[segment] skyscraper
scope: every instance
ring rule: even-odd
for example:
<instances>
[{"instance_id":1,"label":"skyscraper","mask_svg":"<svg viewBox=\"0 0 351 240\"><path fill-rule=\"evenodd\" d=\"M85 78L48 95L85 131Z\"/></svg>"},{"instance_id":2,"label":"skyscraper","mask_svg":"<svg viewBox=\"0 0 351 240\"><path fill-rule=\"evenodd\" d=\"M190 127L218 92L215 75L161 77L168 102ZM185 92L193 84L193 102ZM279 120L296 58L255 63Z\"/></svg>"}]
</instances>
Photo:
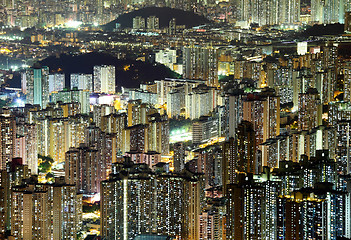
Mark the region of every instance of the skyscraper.
<instances>
[{"instance_id":1,"label":"skyscraper","mask_svg":"<svg viewBox=\"0 0 351 240\"><path fill-rule=\"evenodd\" d=\"M295 24L299 22L300 20L300 8L301 10L300 0L279 0L278 3L278 13L278 19L279 17L278 23L283 24L281 23Z\"/></svg>"},{"instance_id":2,"label":"skyscraper","mask_svg":"<svg viewBox=\"0 0 351 240\"><path fill-rule=\"evenodd\" d=\"M116 90L115 87L115 66L109 65L103 65L99 66L94 66L94 92L101 93L105 93L114 94Z\"/></svg>"},{"instance_id":3,"label":"skyscraper","mask_svg":"<svg viewBox=\"0 0 351 240\"><path fill-rule=\"evenodd\" d=\"M242 121L243 115L243 104L244 94L243 90L239 89L235 90L225 98L225 134L228 139L235 136L235 133L239 123Z\"/></svg>"},{"instance_id":4,"label":"skyscraper","mask_svg":"<svg viewBox=\"0 0 351 240\"><path fill-rule=\"evenodd\" d=\"M172 35L176 34L176 20L177 19L173 18L169 21L169 25L168 32L171 36Z\"/></svg>"},{"instance_id":5,"label":"skyscraper","mask_svg":"<svg viewBox=\"0 0 351 240\"><path fill-rule=\"evenodd\" d=\"M344 78L344 82L343 80L344 86L344 101L351 102L351 64L350 62L346 62L341 65L344 67L342 67ZM350 13L350 17L351 19L351 15Z\"/></svg>"},{"instance_id":6,"label":"skyscraper","mask_svg":"<svg viewBox=\"0 0 351 240\"><path fill-rule=\"evenodd\" d=\"M241 172L258 173L259 165L256 159L255 137L255 133L253 127L251 123L246 121L242 121L238 126L236 136L235 135L237 150L233 160L235 161L234 166L235 170Z\"/></svg>"},{"instance_id":7,"label":"skyscraper","mask_svg":"<svg viewBox=\"0 0 351 240\"><path fill-rule=\"evenodd\" d=\"M70 184L75 184L77 188L78 192L86 194L92 194L100 192L100 181L104 179L102 179L102 164L100 160L100 156L97 150L91 147L82 144L77 148L71 148L65 155L65 172L66 182Z\"/></svg>"},{"instance_id":8,"label":"skyscraper","mask_svg":"<svg viewBox=\"0 0 351 240\"><path fill-rule=\"evenodd\" d=\"M71 90L64 89L66 90L64 90L52 93L51 102L56 103L60 101L64 103L79 103L80 107L80 113L84 114L88 114L90 111L90 92L86 90L83 90L75 88Z\"/></svg>"},{"instance_id":9,"label":"skyscraper","mask_svg":"<svg viewBox=\"0 0 351 240\"><path fill-rule=\"evenodd\" d=\"M211 112L217 107L218 103L217 89L214 87L209 87L206 85L200 85L195 88L193 88L191 93L185 95L185 112L186 118L195 119L199 118L202 116L207 115Z\"/></svg>"},{"instance_id":10,"label":"skyscraper","mask_svg":"<svg viewBox=\"0 0 351 240\"><path fill-rule=\"evenodd\" d=\"M17 134L15 150L14 157L18 157L22 158L23 162L23 164L28 165L28 167L31 171L32 174L37 174L38 172L38 166L37 133L37 128L35 124L28 124L24 123L26 124L17 124L16 127Z\"/></svg>"},{"instance_id":11,"label":"skyscraper","mask_svg":"<svg viewBox=\"0 0 351 240\"><path fill-rule=\"evenodd\" d=\"M319 97L318 93L316 89L310 89L305 93L303 93L299 94L299 118L298 122L299 126L299 130L310 130L320 125L321 125L321 115L322 117L321 111L322 111Z\"/></svg>"},{"instance_id":12,"label":"skyscraper","mask_svg":"<svg viewBox=\"0 0 351 240\"><path fill-rule=\"evenodd\" d=\"M16 123L14 117L7 115L2 114L4 115L0 115L0 127L1 131L0 136L1 136L0 143L0 170L5 169L6 169L6 164L11 161L14 156L15 150L16 128Z\"/></svg>"},{"instance_id":13,"label":"skyscraper","mask_svg":"<svg viewBox=\"0 0 351 240\"><path fill-rule=\"evenodd\" d=\"M323 4L321 0L311 0L311 20L314 22L319 23L323 23L324 20L323 15L324 10L323 8Z\"/></svg>"},{"instance_id":14,"label":"skyscraper","mask_svg":"<svg viewBox=\"0 0 351 240\"><path fill-rule=\"evenodd\" d=\"M218 83L218 54L217 49L211 46L192 46L188 47L183 47L183 77L189 79L200 79L206 81L207 85L217 87Z\"/></svg>"},{"instance_id":15,"label":"skyscraper","mask_svg":"<svg viewBox=\"0 0 351 240\"><path fill-rule=\"evenodd\" d=\"M324 1L320 0L312 0L311 3L311 13L312 21L315 22L322 24L343 23L344 23L345 5L347 9L348 7L347 1L341 0Z\"/></svg>"},{"instance_id":16,"label":"skyscraper","mask_svg":"<svg viewBox=\"0 0 351 240\"><path fill-rule=\"evenodd\" d=\"M147 19L147 28L149 31L158 30L159 28L159 18L158 18L155 16L149 16Z\"/></svg>"},{"instance_id":17,"label":"skyscraper","mask_svg":"<svg viewBox=\"0 0 351 240\"><path fill-rule=\"evenodd\" d=\"M12 198L12 191L14 186L22 185L30 176L30 171L27 165L23 165L22 158L13 158L12 161L7 163L7 168L0 171L0 190L2 195L0 203L2 204L0 210L0 238L2 233L6 233L5 232L11 229L11 215L12 217L11 211L13 203Z\"/></svg>"},{"instance_id":18,"label":"skyscraper","mask_svg":"<svg viewBox=\"0 0 351 240\"><path fill-rule=\"evenodd\" d=\"M49 102L49 68L47 67L43 67L41 68L31 68L27 70L26 75L26 81L27 87L26 85L27 97L27 103L30 104L36 105L37 104L41 106L42 108L46 108L46 107Z\"/></svg>"},{"instance_id":19,"label":"skyscraper","mask_svg":"<svg viewBox=\"0 0 351 240\"><path fill-rule=\"evenodd\" d=\"M133 18L133 29L136 30L144 30L146 27L145 20L146 19L140 16L135 16L137 17Z\"/></svg>"},{"instance_id":20,"label":"skyscraper","mask_svg":"<svg viewBox=\"0 0 351 240\"><path fill-rule=\"evenodd\" d=\"M335 0L331 1L327 1L323 2L324 6L322 7L324 8L323 21L324 24L339 23L344 23L344 16L345 12L344 7L344 0Z\"/></svg>"},{"instance_id":21,"label":"skyscraper","mask_svg":"<svg viewBox=\"0 0 351 240\"><path fill-rule=\"evenodd\" d=\"M195 176L190 173L169 173L163 170L155 172L151 171L146 164L134 164L127 159L125 162L116 166L120 170L110 175L109 179L101 183L101 235L109 239L132 239L138 234L146 234L155 233L159 235L168 235L176 239L198 239L200 204L200 185Z\"/></svg>"},{"instance_id":22,"label":"skyscraper","mask_svg":"<svg viewBox=\"0 0 351 240\"><path fill-rule=\"evenodd\" d=\"M154 151L160 153L162 154L160 155L168 155L169 151L169 123L167 115L153 114L148 116L147 140L148 145L147 150L150 151Z\"/></svg>"},{"instance_id":23,"label":"skyscraper","mask_svg":"<svg viewBox=\"0 0 351 240\"><path fill-rule=\"evenodd\" d=\"M243 102L243 119L247 121L252 122L254 131L256 132L256 148L258 148L260 144L266 141L267 139L274 138L280 134L280 97L275 95L275 90L268 88L263 90L260 94L256 95L248 95L247 100Z\"/></svg>"},{"instance_id":24,"label":"skyscraper","mask_svg":"<svg viewBox=\"0 0 351 240\"><path fill-rule=\"evenodd\" d=\"M184 143L180 142L174 144L174 154L173 161L174 171L176 172L180 172L184 169L185 159L185 148Z\"/></svg>"},{"instance_id":25,"label":"skyscraper","mask_svg":"<svg viewBox=\"0 0 351 240\"><path fill-rule=\"evenodd\" d=\"M71 89L78 88L76 89L82 90L86 90L90 92L93 92L93 75L91 74L75 73L70 75L71 83L70 85Z\"/></svg>"},{"instance_id":26,"label":"skyscraper","mask_svg":"<svg viewBox=\"0 0 351 240\"><path fill-rule=\"evenodd\" d=\"M345 12L345 24L344 29L345 27L345 32L350 33L351 31L351 12L349 11L350 12Z\"/></svg>"},{"instance_id":27,"label":"skyscraper","mask_svg":"<svg viewBox=\"0 0 351 240\"><path fill-rule=\"evenodd\" d=\"M68 185L63 183L61 178L54 185L46 184L39 184L35 182L31 182L26 185L18 186L13 189L12 200L11 232L15 239L31 239L34 237L37 239L74 239L80 229L80 215L82 211L81 196L76 194L76 190L74 185Z\"/></svg>"},{"instance_id":28,"label":"skyscraper","mask_svg":"<svg viewBox=\"0 0 351 240\"><path fill-rule=\"evenodd\" d=\"M263 199L264 193L264 189L261 185L254 182L251 175L246 176L242 174L238 183L239 184L234 184L228 185L226 195L228 199L227 206L227 239L262 239L262 232L266 230L263 229L262 218Z\"/></svg>"},{"instance_id":29,"label":"skyscraper","mask_svg":"<svg viewBox=\"0 0 351 240\"><path fill-rule=\"evenodd\" d=\"M49 80L48 78L49 84L49 91L50 93L54 91L62 91L65 86L65 74L57 73L53 73L55 74L49 74Z\"/></svg>"},{"instance_id":30,"label":"skyscraper","mask_svg":"<svg viewBox=\"0 0 351 240\"><path fill-rule=\"evenodd\" d=\"M110 239L133 239L137 234L144 233L151 233L155 227L155 214L156 212L154 206L155 199L153 183L154 181L154 177L148 170L145 165L139 165L137 169L130 168L130 175L128 172L114 176L110 176L109 180L102 182L101 197L101 235Z\"/></svg>"},{"instance_id":31,"label":"skyscraper","mask_svg":"<svg viewBox=\"0 0 351 240\"><path fill-rule=\"evenodd\" d=\"M348 121L344 120L345 121L339 121L335 127L336 129L336 147L335 156L337 164L337 171L340 173L345 174L349 174L351 171L351 143L350 139L351 127L351 122L349 119Z\"/></svg>"},{"instance_id":32,"label":"skyscraper","mask_svg":"<svg viewBox=\"0 0 351 240\"><path fill-rule=\"evenodd\" d=\"M127 125L127 117L125 113L121 114L111 114L101 117L101 130L106 133L115 134L116 134L116 143L117 149L114 150L116 150L118 155L122 155L123 143L123 132L125 128Z\"/></svg>"}]
</instances>

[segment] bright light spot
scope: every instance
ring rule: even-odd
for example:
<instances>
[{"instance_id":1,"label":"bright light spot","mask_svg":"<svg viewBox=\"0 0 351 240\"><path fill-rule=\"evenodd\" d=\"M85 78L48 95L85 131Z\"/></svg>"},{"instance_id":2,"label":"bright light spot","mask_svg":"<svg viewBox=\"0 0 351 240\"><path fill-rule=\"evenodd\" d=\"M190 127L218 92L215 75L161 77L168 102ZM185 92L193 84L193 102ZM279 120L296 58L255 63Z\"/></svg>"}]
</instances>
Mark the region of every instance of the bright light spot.
<instances>
[{"instance_id":1,"label":"bright light spot","mask_svg":"<svg viewBox=\"0 0 351 240\"><path fill-rule=\"evenodd\" d=\"M6 48L1 48L0 51L0 53L11 53L12 51Z\"/></svg>"},{"instance_id":2,"label":"bright light spot","mask_svg":"<svg viewBox=\"0 0 351 240\"><path fill-rule=\"evenodd\" d=\"M21 99L19 98L15 100L16 104L16 106L20 107L24 107L25 105L24 101Z\"/></svg>"},{"instance_id":3,"label":"bright light spot","mask_svg":"<svg viewBox=\"0 0 351 240\"><path fill-rule=\"evenodd\" d=\"M82 23L83 22L77 21L69 20L71 21L66 22L65 25L67 28L78 28Z\"/></svg>"},{"instance_id":4,"label":"bright light spot","mask_svg":"<svg viewBox=\"0 0 351 240\"><path fill-rule=\"evenodd\" d=\"M181 142L187 141L191 141L192 139L192 133L190 132L183 131L185 132L179 130L175 130L174 132L173 130L170 136L170 143Z\"/></svg>"},{"instance_id":5,"label":"bright light spot","mask_svg":"<svg viewBox=\"0 0 351 240\"><path fill-rule=\"evenodd\" d=\"M100 193L98 193L93 196L95 197L92 197L91 202L92 203L99 202L100 200Z\"/></svg>"},{"instance_id":6,"label":"bright light spot","mask_svg":"<svg viewBox=\"0 0 351 240\"><path fill-rule=\"evenodd\" d=\"M98 104L103 105L113 105L114 100L114 96L112 95L102 95L104 96L100 96L98 99Z\"/></svg>"},{"instance_id":7,"label":"bright light spot","mask_svg":"<svg viewBox=\"0 0 351 240\"><path fill-rule=\"evenodd\" d=\"M83 212L82 217L84 220L94 219L98 219L100 217L99 214L93 213L84 213Z\"/></svg>"}]
</instances>

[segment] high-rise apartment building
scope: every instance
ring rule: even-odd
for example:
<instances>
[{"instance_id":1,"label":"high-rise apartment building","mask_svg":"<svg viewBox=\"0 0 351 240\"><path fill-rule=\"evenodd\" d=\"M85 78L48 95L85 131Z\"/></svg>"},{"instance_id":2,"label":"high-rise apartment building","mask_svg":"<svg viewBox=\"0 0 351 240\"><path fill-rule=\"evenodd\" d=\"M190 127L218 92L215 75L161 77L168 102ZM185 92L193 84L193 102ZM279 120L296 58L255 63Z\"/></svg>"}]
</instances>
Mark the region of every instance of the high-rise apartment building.
<instances>
[{"instance_id":1,"label":"high-rise apartment building","mask_svg":"<svg viewBox=\"0 0 351 240\"><path fill-rule=\"evenodd\" d=\"M0 170L0 191L2 195L0 203L1 205L0 214L0 236L2 236L1 234L5 234L7 231L11 230L11 215L12 217L11 211L13 202L12 199L12 187L24 184L26 180L30 177L30 171L27 165L24 165L21 158L13 158L11 162L7 163L6 169Z\"/></svg>"},{"instance_id":2,"label":"high-rise apartment building","mask_svg":"<svg viewBox=\"0 0 351 240\"><path fill-rule=\"evenodd\" d=\"M322 115L321 111L322 111L319 97L318 93L316 89L310 89L305 93L303 93L299 94L299 111L298 128L300 131L305 130L310 130L321 125L322 118L321 120Z\"/></svg>"},{"instance_id":3,"label":"high-rise apartment building","mask_svg":"<svg viewBox=\"0 0 351 240\"><path fill-rule=\"evenodd\" d=\"M144 18L140 16L135 16L137 17L133 18L133 29L136 30L142 30L146 29L145 18Z\"/></svg>"},{"instance_id":4,"label":"high-rise apartment building","mask_svg":"<svg viewBox=\"0 0 351 240\"><path fill-rule=\"evenodd\" d=\"M298 23L300 19L300 0L267 0L269 1L257 0L251 1L245 0L241 0L236 2L236 10L235 12L237 20L241 22L253 23L257 23L261 26L266 25L287 24L291 24Z\"/></svg>"},{"instance_id":5,"label":"high-rise apartment building","mask_svg":"<svg viewBox=\"0 0 351 240\"><path fill-rule=\"evenodd\" d=\"M15 148L14 157L18 157L22 158L23 162L23 164L28 165L29 170L30 169L32 174L38 174L38 152L37 145L38 147L37 138L37 128L35 124L29 124L23 123L25 124L17 124L16 127L17 134Z\"/></svg>"},{"instance_id":6,"label":"high-rise apartment building","mask_svg":"<svg viewBox=\"0 0 351 240\"><path fill-rule=\"evenodd\" d=\"M100 66L94 66L94 81L93 79L94 85L94 92L101 93L105 93L114 94L116 90L115 73L115 66L109 65L102 65Z\"/></svg>"},{"instance_id":7,"label":"high-rise apartment building","mask_svg":"<svg viewBox=\"0 0 351 240\"><path fill-rule=\"evenodd\" d=\"M131 151L134 152L147 152L148 150L148 132L147 125L139 124L138 125L134 125L130 127L127 127L125 131L124 132L124 136L125 142L124 151L127 152Z\"/></svg>"},{"instance_id":8,"label":"high-rise apartment building","mask_svg":"<svg viewBox=\"0 0 351 240\"><path fill-rule=\"evenodd\" d=\"M256 132L256 147L258 148L260 144L266 141L267 139L274 138L280 134L280 97L275 95L274 90L270 89L266 89L257 95L248 95L247 100L243 102L243 120L247 121L252 122L254 131Z\"/></svg>"},{"instance_id":9,"label":"high-rise apartment building","mask_svg":"<svg viewBox=\"0 0 351 240\"><path fill-rule=\"evenodd\" d=\"M184 169L185 161L185 148L184 143L180 142L174 144L174 152L173 161L174 171L176 172L180 172Z\"/></svg>"},{"instance_id":10,"label":"high-rise apartment building","mask_svg":"<svg viewBox=\"0 0 351 240\"><path fill-rule=\"evenodd\" d=\"M66 182L70 184L75 184L77 188L78 192L86 194L92 194L100 192L100 181L105 180L102 177L102 166L101 157L96 149L87 146L82 144L77 148L70 148L70 150L66 152L65 157L65 172Z\"/></svg>"},{"instance_id":11,"label":"high-rise apartment building","mask_svg":"<svg viewBox=\"0 0 351 240\"><path fill-rule=\"evenodd\" d=\"M167 115L153 114L148 116L147 140L148 148L147 146L148 151L152 151L160 153L162 155L168 155L169 151L169 123Z\"/></svg>"},{"instance_id":12,"label":"high-rise apartment building","mask_svg":"<svg viewBox=\"0 0 351 240\"><path fill-rule=\"evenodd\" d=\"M151 105L155 105L158 103L157 94L152 92L136 89L134 91L134 89L129 92L129 96L130 100L136 100L140 99L143 103L146 103Z\"/></svg>"},{"instance_id":13,"label":"high-rise apartment building","mask_svg":"<svg viewBox=\"0 0 351 240\"><path fill-rule=\"evenodd\" d=\"M110 133L102 132L101 129L94 124L89 125L91 126L85 128L84 132L85 146L86 146L97 151L98 157L101 158L98 163L100 164L99 169L101 174L98 174L102 180L106 179L110 171L111 171L112 163L117 161L117 156L121 156L123 153L120 147L124 147L125 143L123 138L117 139L120 135L119 133Z\"/></svg>"},{"instance_id":14,"label":"high-rise apartment building","mask_svg":"<svg viewBox=\"0 0 351 240\"><path fill-rule=\"evenodd\" d=\"M235 153L235 156L233 156L234 163L229 165L234 168L234 171L243 172L254 173L258 173L259 168L259 164L256 159L255 136L255 132L254 132L252 123L246 121L242 121L238 126L235 138L236 142L237 150Z\"/></svg>"},{"instance_id":15,"label":"high-rise apartment building","mask_svg":"<svg viewBox=\"0 0 351 240\"><path fill-rule=\"evenodd\" d=\"M177 29L176 24L176 20L177 19L173 18L169 21L168 33L171 35L177 34L176 33L176 27Z\"/></svg>"},{"instance_id":16,"label":"high-rise apartment building","mask_svg":"<svg viewBox=\"0 0 351 240\"><path fill-rule=\"evenodd\" d=\"M121 171L111 174L109 180L101 182L101 235L110 239L132 239L139 234L148 234L152 233L168 235L178 239L197 239L199 228L199 221L198 217L200 212L199 196L200 192L199 183L196 178L189 175L166 173L168 172L153 172L148 168L146 164L134 164L128 160L118 167Z\"/></svg>"},{"instance_id":17,"label":"high-rise apartment building","mask_svg":"<svg viewBox=\"0 0 351 240\"><path fill-rule=\"evenodd\" d=\"M222 162L223 184L225 191L228 184L234 184L238 182L238 178L240 173L246 173L256 174L260 172L262 164L259 160L257 151L255 138L256 138L255 132L253 128L253 124L247 121L243 121L243 122L239 124L234 137L228 139L227 141L223 143L222 152Z\"/></svg>"},{"instance_id":18,"label":"high-rise apartment building","mask_svg":"<svg viewBox=\"0 0 351 240\"><path fill-rule=\"evenodd\" d=\"M344 67L342 67L344 78L344 82L343 80L344 86L344 90L343 88L344 96L344 101L351 102L351 62L344 62L342 66Z\"/></svg>"},{"instance_id":19,"label":"high-rise apartment building","mask_svg":"<svg viewBox=\"0 0 351 240\"><path fill-rule=\"evenodd\" d=\"M115 134L116 134L116 140L117 150L116 148L117 154L121 155L122 154L123 144L123 132L125 128L127 125L127 116L124 112L123 114L110 114L102 117L101 120L101 130L106 133Z\"/></svg>"},{"instance_id":20,"label":"high-rise apartment building","mask_svg":"<svg viewBox=\"0 0 351 240\"><path fill-rule=\"evenodd\" d=\"M7 114L4 114L0 116L0 127L1 131L0 136L1 136L0 143L0 168L1 170L6 168L6 164L11 161L14 156L15 151L16 133L16 124L15 119L14 117Z\"/></svg>"},{"instance_id":21,"label":"high-rise apartment building","mask_svg":"<svg viewBox=\"0 0 351 240\"><path fill-rule=\"evenodd\" d=\"M75 73L70 75L70 81L71 79L70 85L71 89L78 88L76 89L82 90L86 90L90 92L93 92L93 75L91 74L77 73Z\"/></svg>"},{"instance_id":22,"label":"high-rise apartment building","mask_svg":"<svg viewBox=\"0 0 351 240\"><path fill-rule=\"evenodd\" d=\"M218 55L217 51L214 47L210 46L205 47L201 46L192 46L188 47L183 47L183 77L187 79L200 79L206 81L207 85L217 87L218 83Z\"/></svg>"},{"instance_id":23,"label":"high-rise apartment building","mask_svg":"<svg viewBox=\"0 0 351 240\"><path fill-rule=\"evenodd\" d=\"M150 31L158 30L159 28L159 18L158 18L155 16L149 16L147 19L147 29Z\"/></svg>"},{"instance_id":24,"label":"high-rise apartment building","mask_svg":"<svg viewBox=\"0 0 351 240\"><path fill-rule=\"evenodd\" d=\"M163 64L167 66L171 69L173 69L173 63L174 65L177 61L177 54L176 50L172 49L164 49L166 50L161 50L156 53L155 56L155 61L159 63Z\"/></svg>"},{"instance_id":25,"label":"high-rise apartment building","mask_svg":"<svg viewBox=\"0 0 351 240\"><path fill-rule=\"evenodd\" d=\"M49 93L53 92L53 91L57 92L58 91L62 91L64 89L65 85L65 74L61 73L56 73L52 74L49 74L48 80L49 82Z\"/></svg>"},{"instance_id":26,"label":"high-rise apartment building","mask_svg":"<svg viewBox=\"0 0 351 240\"><path fill-rule=\"evenodd\" d=\"M337 164L337 169L339 173L348 174L351 172L351 143L350 139L351 129L351 121L349 120L343 120L345 121L340 121L336 124L335 129L336 127L336 147L335 156Z\"/></svg>"},{"instance_id":27,"label":"high-rise apartment building","mask_svg":"<svg viewBox=\"0 0 351 240\"><path fill-rule=\"evenodd\" d=\"M213 87L209 87L205 85L200 85L195 88L193 88L191 92L189 94L185 95L185 117L188 118L193 119L197 119L201 117L202 116L208 115L217 107L218 103L218 93L217 89Z\"/></svg>"},{"instance_id":28,"label":"high-rise apartment building","mask_svg":"<svg viewBox=\"0 0 351 240\"><path fill-rule=\"evenodd\" d=\"M63 103L79 103L80 107L80 113L84 114L88 114L90 111L90 92L86 90L80 90L76 88L75 88L71 90L64 89L66 90L64 90L52 93L51 100L51 102L56 103L60 101Z\"/></svg>"},{"instance_id":29,"label":"high-rise apartment building","mask_svg":"<svg viewBox=\"0 0 351 240\"><path fill-rule=\"evenodd\" d=\"M15 240L16 239L33 239L34 236L37 239L75 239L80 228L81 220L80 214L82 213L81 196L76 194L76 189L74 185L68 185L59 180L54 185L46 184L40 184L33 182L23 186L14 187L12 196L11 223L11 232Z\"/></svg>"},{"instance_id":30,"label":"high-rise apartment building","mask_svg":"<svg viewBox=\"0 0 351 240\"><path fill-rule=\"evenodd\" d=\"M227 239L261 239L263 230L262 215L264 188L259 184L255 183L250 175L246 177L242 174L238 184L234 184L228 185L226 195L228 199L227 206L227 224L226 235Z\"/></svg>"},{"instance_id":31,"label":"high-rise apartment building","mask_svg":"<svg viewBox=\"0 0 351 240\"><path fill-rule=\"evenodd\" d=\"M37 104L41 106L41 108L46 108L46 107L49 102L49 68L47 67L43 67L41 68L31 68L27 70L26 75L26 83L27 99L27 103L30 104L35 105Z\"/></svg>"},{"instance_id":32,"label":"high-rise apartment building","mask_svg":"<svg viewBox=\"0 0 351 240\"><path fill-rule=\"evenodd\" d=\"M167 105L167 113L170 118L178 116L180 116L185 106L185 97L183 92L178 90L173 90L167 94L167 101L166 99Z\"/></svg>"},{"instance_id":33,"label":"high-rise apartment building","mask_svg":"<svg viewBox=\"0 0 351 240\"><path fill-rule=\"evenodd\" d=\"M219 207L213 207L209 209L207 209L203 212L201 214L199 218L200 224L199 222L200 227L199 238L201 240L210 240L221 239L225 238L225 232L223 228L223 226L225 221L224 214L217 208Z\"/></svg>"},{"instance_id":34,"label":"high-rise apartment building","mask_svg":"<svg viewBox=\"0 0 351 240\"><path fill-rule=\"evenodd\" d=\"M312 0L311 3L311 15L312 21L321 24L343 23L344 23L344 21L345 9L347 12L347 8L349 8L347 1L342 0L324 1L316 0Z\"/></svg>"},{"instance_id":35,"label":"high-rise apartment building","mask_svg":"<svg viewBox=\"0 0 351 240\"><path fill-rule=\"evenodd\" d=\"M241 90L238 90L234 91L225 98L225 110L224 114L225 122L225 134L228 139L235 136L235 133L239 123L242 121L243 115L243 106L244 92Z\"/></svg>"},{"instance_id":36,"label":"high-rise apartment building","mask_svg":"<svg viewBox=\"0 0 351 240\"><path fill-rule=\"evenodd\" d=\"M278 9L276 9L278 12L278 23L282 24L283 23L290 24L294 24L299 23L300 19L300 8L301 10L300 0L279 0L278 3Z\"/></svg>"},{"instance_id":37,"label":"high-rise apartment building","mask_svg":"<svg viewBox=\"0 0 351 240\"><path fill-rule=\"evenodd\" d=\"M351 12L349 11L347 12L345 12L345 21L344 25L345 24L344 26L345 32L350 33L351 31Z\"/></svg>"}]
</instances>

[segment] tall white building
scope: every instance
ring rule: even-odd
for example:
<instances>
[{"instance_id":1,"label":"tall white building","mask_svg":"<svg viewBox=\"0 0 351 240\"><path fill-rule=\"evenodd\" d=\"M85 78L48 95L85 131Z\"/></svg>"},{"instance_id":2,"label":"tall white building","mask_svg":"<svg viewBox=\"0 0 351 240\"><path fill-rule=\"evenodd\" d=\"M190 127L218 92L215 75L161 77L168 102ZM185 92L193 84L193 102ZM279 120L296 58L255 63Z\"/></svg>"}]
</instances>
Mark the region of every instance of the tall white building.
<instances>
[{"instance_id":1,"label":"tall white building","mask_svg":"<svg viewBox=\"0 0 351 240\"><path fill-rule=\"evenodd\" d=\"M159 18L158 18L155 16L151 16L147 18L147 29L150 30L155 30L159 29Z\"/></svg>"},{"instance_id":2,"label":"tall white building","mask_svg":"<svg viewBox=\"0 0 351 240\"><path fill-rule=\"evenodd\" d=\"M54 74L49 74L49 91L50 93L54 91L62 91L65 86L65 74L56 73Z\"/></svg>"},{"instance_id":3,"label":"tall white building","mask_svg":"<svg viewBox=\"0 0 351 240\"><path fill-rule=\"evenodd\" d=\"M78 73L74 73L70 75L70 77L71 89L76 88L77 88L80 90L87 90L91 92L93 91L93 75L91 74Z\"/></svg>"},{"instance_id":4,"label":"tall white building","mask_svg":"<svg viewBox=\"0 0 351 240\"><path fill-rule=\"evenodd\" d=\"M312 21L321 24L343 23L344 23L344 21L345 11L350 8L349 4L351 3L347 0L330 0L326 1L318 0L311 0L311 17Z\"/></svg>"},{"instance_id":5,"label":"tall white building","mask_svg":"<svg viewBox=\"0 0 351 240\"><path fill-rule=\"evenodd\" d=\"M21 89L24 94L28 93L27 92L27 76L26 72L22 72L21 75Z\"/></svg>"},{"instance_id":6,"label":"tall white building","mask_svg":"<svg viewBox=\"0 0 351 240\"><path fill-rule=\"evenodd\" d=\"M322 23L323 21L323 6L321 0L311 0L311 21L319 23Z\"/></svg>"},{"instance_id":7,"label":"tall white building","mask_svg":"<svg viewBox=\"0 0 351 240\"><path fill-rule=\"evenodd\" d=\"M166 50L161 50L155 54L155 61L164 65L170 68L171 69L173 69L173 63L174 65L177 61L177 55L176 50L168 49L164 49Z\"/></svg>"},{"instance_id":8,"label":"tall white building","mask_svg":"<svg viewBox=\"0 0 351 240\"><path fill-rule=\"evenodd\" d=\"M69 103L76 102L80 103L80 107L82 115L83 114L88 114L90 111L90 101L89 96L90 98L90 92L88 91L78 90L74 89L76 90L65 91L61 91L53 93L52 96L51 101L54 103L61 101L64 103Z\"/></svg>"},{"instance_id":9,"label":"tall white building","mask_svg":"<svg viewBox=\"0 0 351 240\"><path fill-rule=\"evenodd\" d=\"M179 116L181 113L182 106L181 101L182 103L182 97L184 100L184 102L183 106L185 103L184 93L180 91L176 90L172 91L167 94L167 113L170 118L177 116Z\"/></svg>"},{"instance_id":10,"label":"tall white building","mask_svg":"<svg viewBox=\"0 0 351 240\"><path fill-rule=\"evenodd\" d=\"M115 66L109 65L102 65L100 66L94 66L94 92L114 94L115 92Z\"/></svg>"},{"instance_id":11,"label":"tall white building","mask_svg":"<svg viewBox=\"0 0 351 240\"><path fill-rule=\"evenodd\" d=\"M185 96L185 117L188 118L192 119L196 119L202 116L208 115L217 105L217 91L215 88L207 87L203 85L199 85L198 87L193 89L193 91Z\"/></svg>"},{"instance_id":12,"label":"tall white building","mask_svg":"<svg viewBox=\"0 0 351 240\"><path fill-rule=\"evenodd\" d=\"M323 23L327 24L334 23L344 23L344 16L345 12L344 7L344 0L332 0L328 1L325 1L324 6L324 19Z\"/></svg>"},{"instance_id":13,"label":"tall white building","mask_svg":"<svg viewBox=\"0 0 351 240\"><path fill-rule=\"evenodd\" d=\"M299 22L300 12L300 0L251 0L253 1L245 0L240 0L236 2L236 12L237 20L241 22L254 23L261 25L272 25L286 23L295 23Z\"/></svg>"},{"instance_id":14,"label":"tall white building","mask_svg":"<svg viewBox=\"0 0 351 240\"><path fill-rule=\"evenodd\" d=\"M278 22L279 24L283 23L287 23L291 24L294 23L298 23L300 20L300 8L301 10L300 4L300 0L281 0L279 1L278 10Z\"/></svg>"}]
</instances>

